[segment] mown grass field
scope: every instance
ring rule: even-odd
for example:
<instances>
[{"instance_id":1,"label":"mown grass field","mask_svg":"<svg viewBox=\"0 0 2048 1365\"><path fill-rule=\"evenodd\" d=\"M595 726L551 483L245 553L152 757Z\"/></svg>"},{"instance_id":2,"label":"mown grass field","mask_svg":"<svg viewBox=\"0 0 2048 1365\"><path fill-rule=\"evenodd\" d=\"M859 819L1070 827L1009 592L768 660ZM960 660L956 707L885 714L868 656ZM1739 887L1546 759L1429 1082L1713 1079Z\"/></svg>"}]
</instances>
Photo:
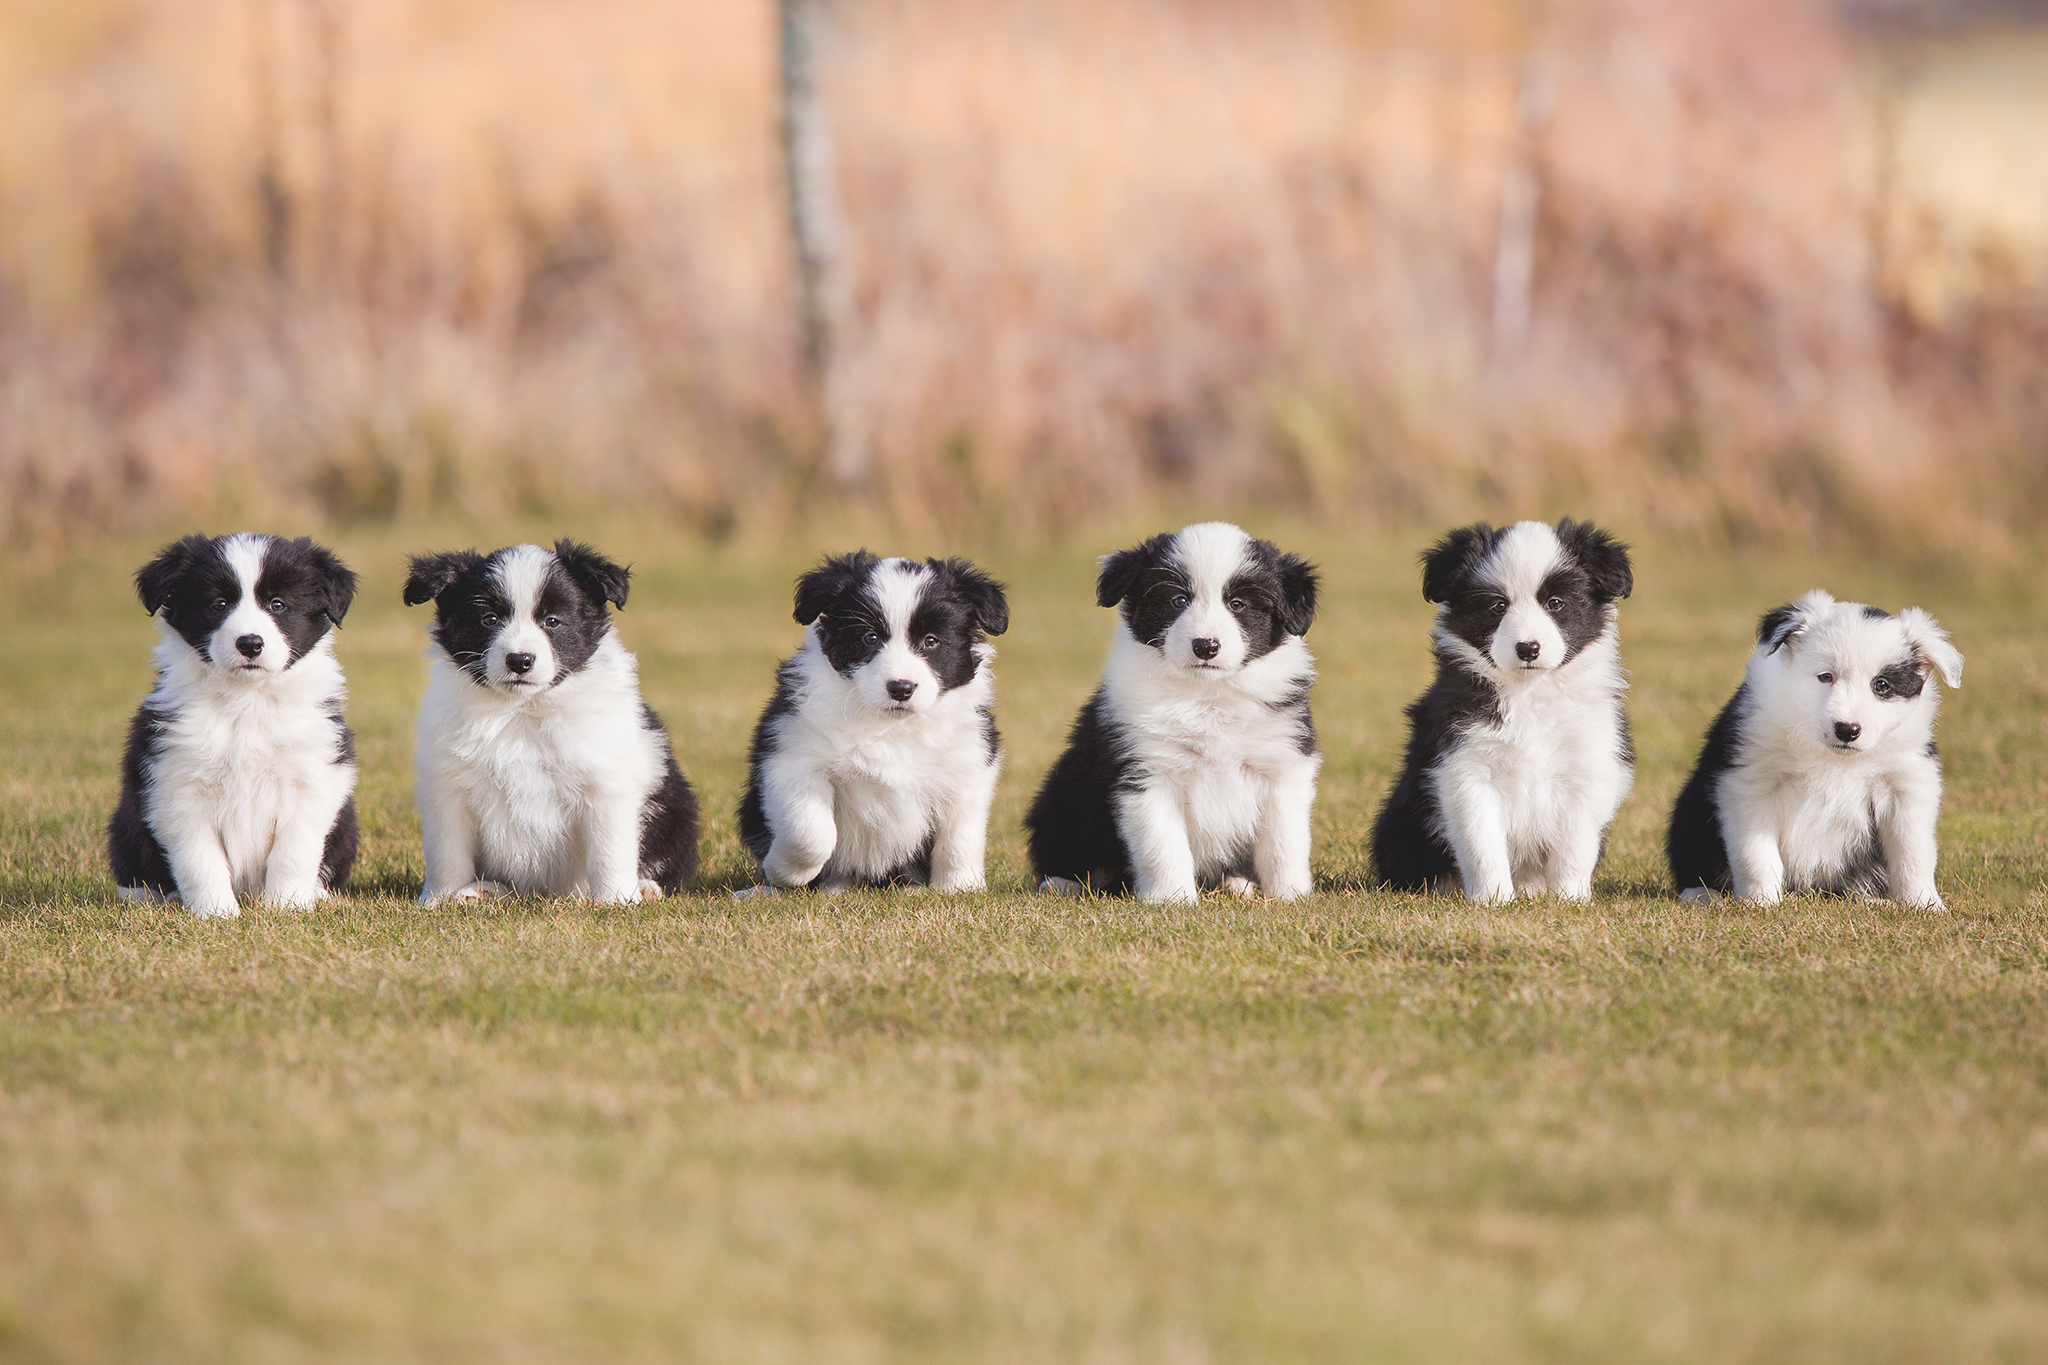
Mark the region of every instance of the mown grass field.
<instances>
[{"instance_id":1,"label":"mown grass field","mask_svg":"<svg viewBox=\"0 0 2048 1365\"><path fill-rule=\"evenodd\" d=\"M423 911L409 763L425 616L397 605L403 551L514 538L384 532L333 537L366 580L341 641L361 748L366 844L353 893L310 915L253 910L226 926L116 903L98 850L126 716L146 686L152 632L126 582L150 544L97 552L58 574L8 574L0 658L0 1359L55 1360L2017 1360L2048 1357L2048 593L2042 583L1955 582L1816 556L1721 562L1649 547L1623 621L1642 766L1590 910L1541 901L1486 911L1370 891L1364 838L1400 743L1400 710L1427 674L1413 535L1280 533L1326 565L1317 714L1329 753L1317 815L1319 896L1289 907L1214 899L1180 910L1027 896L1019 816L1098 666L1111 622L1091 604L1093 544L983 557L1013 584L1014 626L997 661L1009 763L994 818L990 894L729 900L746 875L732 824L748 727L796 630L787 583L816 549L707 551L645 524L519 528L584 532L638 569L621 629L710 814L702 890L631 909L537 902ZM1735 681L1759 612L1815 584L1894 608L1918 601L1950 626L1969 666L1944 715L1943 916L1828 901L1682 909L1662 887L1660 824L1698 736Z\"/></svg>"}]
</instances>

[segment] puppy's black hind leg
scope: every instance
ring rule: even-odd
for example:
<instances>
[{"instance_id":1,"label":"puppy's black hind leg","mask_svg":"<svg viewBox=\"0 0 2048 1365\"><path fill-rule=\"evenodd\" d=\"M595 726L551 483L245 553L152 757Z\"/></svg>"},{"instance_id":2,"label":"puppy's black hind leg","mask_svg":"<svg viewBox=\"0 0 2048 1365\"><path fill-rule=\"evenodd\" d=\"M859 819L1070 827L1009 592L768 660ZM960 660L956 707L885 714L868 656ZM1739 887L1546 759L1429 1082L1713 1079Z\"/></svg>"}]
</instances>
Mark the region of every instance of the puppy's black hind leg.
<instances>
[{"instance_id":1,"label":"puppy's black hind leg","mask_svg":"<svg viewBox=\"0 0 2048 1365\"><path fill-rule=\"evenodd\" d=\"M665 895L673 895L695 876L698 868L699 804L693 789L680 770L658 718L648 709L645 719L649 728L661 736L664 765L663 778L643 807L639 868L641 879L658 884Z\"/></svg>"}]
</instances>

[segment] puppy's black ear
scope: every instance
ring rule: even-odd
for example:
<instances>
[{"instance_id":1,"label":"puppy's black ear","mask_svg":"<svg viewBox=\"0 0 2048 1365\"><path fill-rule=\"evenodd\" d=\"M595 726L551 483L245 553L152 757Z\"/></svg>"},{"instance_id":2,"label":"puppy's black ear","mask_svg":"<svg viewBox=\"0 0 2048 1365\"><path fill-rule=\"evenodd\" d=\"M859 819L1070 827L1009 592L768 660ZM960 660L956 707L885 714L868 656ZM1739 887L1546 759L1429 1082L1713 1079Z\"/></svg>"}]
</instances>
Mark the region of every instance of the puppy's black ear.
<instances>
[{"instance_id":1,"label":"puppy's black ear","mask_svg":"<svg viewBox=\"0 0 2048 1365\"><path fill-rule=\"evenodd\" d=\"M1426 602L1439 603L1446 601L1458 582L1483 556L1492 545L1496 533L1488 523L1482 522L1451 531L1436 545L1422 555L1424 597Z\"/></svg>"},{"instance_id":2,"label":"puppy's black ear","mask_svg":"<svg viewBox=\"0 0 2048 1365\"><path fill-rule=\"evenodd\" d=\"M1767 656L1774 653L1809 629L1815 616L1833 604L1834 599L1823 591L1817 590L1768 612L1760 621L1757 630L1757 643Z\"/></svg>"},{"instance_id":3,"label":"puppy's black ear","mask_svg":"<svg viewBox=\"0 0 2048 1365\"><path fill-rule=\"evenodd\" d=\"M946 585L948 590L966 603L977 630L988 635L1002 635L1009 625L1009 612L1004 585L963 559L954 558L943 561L931 560L927 563Z\"/></svg>"},{"instance_id":4,"label":"puppy's black ear","mask_svg":"<svg viewBox=\"0 0 2048 1365\"><path fill-rule=\"evenodd\" d=\"M1633 587L1632 569L1627 546L1589 523L1565 518L1558 523L1555 529L1559 542L1586 572L1597 599L1603 602L1629 597Z\"/></svg>"},{"instance_id":5,"label":"puppy's black ear","mask_svg":"<svg viewBox=\"0 0 2048 1365\"><path fill-rule=\"evenodd\" d=\"M403 591L405 605L414 606L436 599L457 578L482 566L485 560L475 550L409 556L409 576Z\"/></svg>"},{"instance_id":6,"label":"puppy's black ear","mask_svg":"<svg viewBox=\"0 0 2048 1365\"><path fill-rule=\"evenodd\" d=\"M862 549L853 553L824 559L818 566L797 579L794 595L794 620L808 626L824 614L830 605L843 594L855 590L864 582L880 559L867 550Z\"/></svg>"},{"instance_id":7,"label":"puppy's black ear","mask_svg":"<svg viewBox=\"0 0 2048 1365\"><path fill-rule=\"evenodd\" d=\"M626 603L629 587L630 570L610 560L591 547L563 537L555 542L553 553L574 582L593 597L609 602L622 609Z\"/></svg>"},{"instance_id":8,"label":"puppy's black ear","mask_svg":"<svg viewBox=\"0 0 2048 1365\"><path fill-rule=\"evenodd\" d=\"M305 536L293 542L294 548L302 554L321 583L325 602L324 611L332 625L339 626L351 605L358 586L358 576L346 567L335 554Z\"/></svg>"},{"instance_id":9,"label":"puppy's black ear","mask_svg":"<svg viewBox=\"0 0 2048 1365\"><path fill-rule=\"evenodd\" d=\"M1277 617L1284 630L1290 635L1304 636L1314 619L1319 580L1315 566L1306 559L1290 553L1279 555L1278 566L1281 594Z\"/></svg>"},{"instance_id":10,"label":"puppy's black ear","mask_svg":"<svg viewBox=\"0 0 2048 1365\"><path fill-rule=\"evenodd\" d=\"M1128 597L1140 574L1156 566L1164 559L1172 539L1171 532L1155 536L1135 547L1104 556L1098 562L1097 602L1100 607L1116 607Z\"/></svg>"},{"instance_id":11,"label":"puppy's black ear","mask_svg":"<svg viewBox=\"0 0 2048 1365\"><path fill-rule=\"evenodd\" d=\"M213 542L207 536L194 534L164 547L155 558L136 572L135 581L138 594L147 612L153 616L161 609L181 578L212 552Z\"/></svg>"}]
</instances>

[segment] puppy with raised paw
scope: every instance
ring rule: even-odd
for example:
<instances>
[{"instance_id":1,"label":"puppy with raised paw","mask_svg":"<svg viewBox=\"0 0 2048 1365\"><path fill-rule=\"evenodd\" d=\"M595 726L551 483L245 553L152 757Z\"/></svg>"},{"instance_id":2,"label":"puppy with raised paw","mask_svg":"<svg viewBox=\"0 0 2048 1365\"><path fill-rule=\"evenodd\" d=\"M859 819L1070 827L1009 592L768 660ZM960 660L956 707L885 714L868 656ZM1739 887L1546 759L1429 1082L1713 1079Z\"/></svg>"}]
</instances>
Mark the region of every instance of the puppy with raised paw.
<instances>
[{"instance_id":1,"label":"puppy with raised paw","mask_svg":"<svg viewBox=\"0 0 2048 1365\"><path fill-rule=\"evenodd\" d=\"M986 829L1000 766L999 738L994 723L993 647L983 637L1005 633L1010 618L1003 586L965 560L878 558L865 550L828 559L796 581L794 619L807 628L803 646L779 667L775 692L756 726L749 757L749 781L739 809L740 834L765 879L750 895L803 886L825 890L899 883L950 891L981 890L985 884Z\"/></svg>"},{"instance_id":2,"label":"puppy with raised paw","mask_svg":"<svg viewBox=\"0 0 2048 1365\"><path fill-rule=\"evenodd\" d=\"M1455 876L1470 901L1489 903L1546 891L1571 900L1588 901L1611 821L1632 786L1634 757L1624 699L1628 683L1619 657L1617 601L1633 591L1632 569L1626 547L1590 524L1566 518L1554 526L1529 520L1501 530L1482 523L1454 530L1423 556L1423 598L1440 606L1432 633L1436 678L1406 713L1411 727L1403 770L1379 814L1372 843L1377 876L1397 891L1444 891Z\"/></svg>"},{"instance_id":3,"label":"puppy with raised paw","mask_svg":"<svg viewBox=\"0 0 2048 1365\"><path fill-rule=\"evenodd\" d=\"M1941 771L1934 733L1940 691L1929 683L1936 674L1951 688L1960 686L1964 660L1932 617L1916 607L1897 615L1814 591L1763 616L1742 684L1711 727L1694 771L1674 806L1667 836L1667 854L1675 883L1685 900L1726 892L1753 903L1771 905L1788 892L1819 891L1944 909L1935 878Z\"/></svg>"},{"instance_id":4,"label":"puppy with raised paw","mask_svg":"<svg viewBox=\"0 0 2048 1365\"><path fill-rule=\"evenodd\" d=\"M1028 815L1030 859L1043 891L1073 894L1131 889L1148 901L1191 903L1203 887L1291 900L1311 892L1310 821L1321 757L1309 704L1316 669L1303 639L1316 609L1317 573L1307 561L1226 523L1201 523L1102 558L1096 602L1120 615L1100 687L1082 710Z\"/></svg>"},{"instance_id":5,"label":"puppy with raised paw","mask_svg":"<svg viewBox=\"0 0 2048 1365\"><path fill-rule=\"evenodd\" d=\"M242 895L297 908L309 907L347 880L357 852L358 826L353 796L357 775L353 737L341 714L346 690L332 635L352 603L357 579L331 552L309 540L239 533L217 538L193 534L169 546L135 575L139 597L158 625L157 683L133 718L124 758L120 799L107 830L111 869L119 893L129 900L176 900L197 917L235 917Z\"/></svg>"},{"instance_id":6,"label":"puppy with raised paw","mask_svg":"<svg viewBox=\"0 0 2048 1365\"><path fill-rule=\"evenodd\" d=\"M613 629L610 607L626 605L630 572L588 547L564 538L550 549L535 545L415 556L403 594L407 606L435 603L429 680L418 723L417 776L425 846L424 901L481 899L509 892L583 897L611 903L674 894L694 875L697 865L698 805L660 720L641 698L635 657L624 648Z\"/></svg>"}]
</instances>

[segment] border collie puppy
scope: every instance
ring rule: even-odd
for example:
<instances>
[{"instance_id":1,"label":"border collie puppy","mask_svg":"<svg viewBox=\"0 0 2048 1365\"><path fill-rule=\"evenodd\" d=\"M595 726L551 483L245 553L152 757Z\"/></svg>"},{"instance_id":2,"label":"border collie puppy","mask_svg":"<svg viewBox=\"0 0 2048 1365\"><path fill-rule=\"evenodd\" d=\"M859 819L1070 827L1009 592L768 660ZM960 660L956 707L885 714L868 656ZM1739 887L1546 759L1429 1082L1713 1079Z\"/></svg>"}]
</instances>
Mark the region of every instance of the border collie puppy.
<instances>
[{"instance_id":1,"label":"border collie puppy","mask_svg":"<svg viewBox=\"0 0 2048 1365\"><path fill-rule=\"evenodd\" d=\"M1960 686L1964 660L1932 617L1916 607L1897 615L1815 591L1762 617L1744 681L1710 728L1696 768L1675 804L1667 836L1667 856L1682 898L1691 900L1726 891L1752 903L1774 904L1788 891L1819 890L1944 909L1934 878L1941 775L1933 733L1940 693L1928 684L1931 670L1952 688Z\"/></svg>"},{"instance_id":2,"label":"border collie puppy","mask_svg":"<svg viewBox=\"0 0 2048 1365\"><path fill-rule=\"evenodd\" d=\"M1618 601L1633 590L1627 548L1591 525L1566 518L1555 526L1529 520L1498 531L1483 522L1453 531L1423 556L1423 598L1440 605L1432 635L1437 672L1430 688L1406 711L1411 726L1404 770L1378 817L1373 852L1380 879L1398 891L1445 890L1454 871L1471 901L1498 903L1526 891L1588 901L1610 822L1632 786L1634 757L1624 702L1627 680L1618 652Z\"/></svg>"},{"instance_id":3,"label":"border collie puppy","mask_svg":"<svg viewBox=\"0 0 2048 1365\"><path fill-rule=\"evenodd\" d=\"M1100 560L1096 601L1121 612L1101 684L1075 721L1067 748L1048 774L1027 817L1031 861L1042 890L1070 894L1131 888L1147 901L1192 902L1203 886L1290 900L1311 892L1310 818L1321 757L1308 703L1316 671L1303 637L1314 616L1318 578L1311 564L1229 524L1212 521L1158 536Z\"/></svg>"},{"instance_id":4,"label":"border collie puppy","mask_svg":"<svg viewBox=\"0 0 2048 1365\"><path fill-rule=\"evenodd\" d=\"M808 628L803 647L780 666L775 692L759 721L751 744L749 782L739 809L740 834L767 882L753 893L805 887L825 889L904 882L953 891L983 889L987 822L1001 762L994 722L993 648L982 637L1006 632L1009 614L1003 586L964 560L880 559L864 550L825 560L796 583L794 619Z\"/></svg>"},{"instance_id":5,"label":"border collie puppy","mask_svg":"<svg viewBox=\"0 0 2048 1365\"><path fill-rule=\"evenodd\" d=\"M167 547L135 576L139 597L158 623L157 683L134 716L125 752L120 799L107 830L111 871L122 898L179 900L196 917L236 917L239 895L259 896L265 903L306 908L347 879L356 855L359 828L352 794L358 777L352 735L341 714L346 688L331 636L353 601L357 578L331 552L309 540L238 533L216 539L193 534Z\"/></svg>"},{"instance_id":6,"label":"border collie puppy","mask_svg":"<svg viewBox=\"0 0 2048 1365\"><path fill-rule=\"evenodd\" d=\"M629 572L588 547L563 538L550 550L529 543L481 555L474 550L412 557L405 604L436 603L430 674L418 724L417 773L427 867L422 901L482 899L511 892L582 896L611 903L674 893L696 872L698 807L659 719L641 699L635 658L617 640L608 605L625 606Z\"/></svg>"}]
</instances>

